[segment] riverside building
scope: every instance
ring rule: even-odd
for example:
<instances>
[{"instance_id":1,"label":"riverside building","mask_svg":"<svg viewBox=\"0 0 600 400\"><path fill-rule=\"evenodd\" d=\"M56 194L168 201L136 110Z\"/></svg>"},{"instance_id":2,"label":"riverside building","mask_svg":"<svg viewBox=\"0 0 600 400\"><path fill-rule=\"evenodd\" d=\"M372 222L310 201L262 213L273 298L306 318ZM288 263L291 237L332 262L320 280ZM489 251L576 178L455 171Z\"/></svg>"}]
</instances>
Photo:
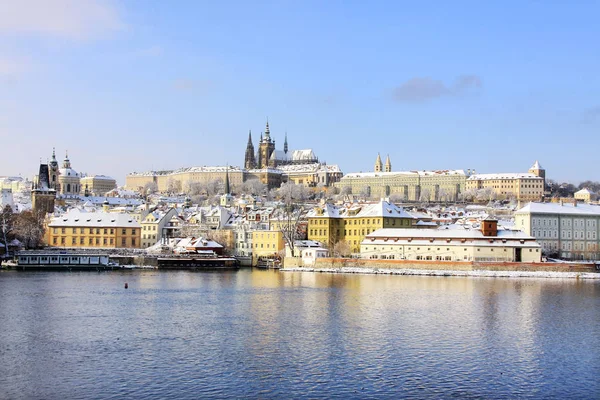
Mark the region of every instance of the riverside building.
<instances>
[{"instance_id":1,"label":"riverside building","mask_svg":"<svg viewBox=\"0 0 600 400\"><path fill-rule=\"evenodd\" d=\"M548 203L536 203L532 202L515 212L515 224L517 228L534 237L540 243L545 254L572 260L600 260L600 206L587 204Z\"/></svg>"},{"instance_id":2,"label":"riverside building","mask_svg":"<svg viewBox=\"0 0 600 400\"><path fill-rule=\"evenodd\" d=\"M462 261L515 262L541 262L541 247L532 236L520 231L498 229L496 220L489 218L481 221L481 229L466 229L462 227L446 227L434 230L426 229L380 229L368 234L361 243L360 250L361 258L371 259L408 260Z\"/></svg>"},{"instance_id":3,"label":"riverside building","mask_svg":"<svg viewBox=\"0 0 600 400\"><path fill-rule=\"evenodd\" d=\"M141 244L141 233L140 224L128 214L120 213L96 212L84 212L78 209L72 209L61 216L53 218L47 225L46 233L48 246L52 247L75 248L139 248Z\"/></svg>"}]
</instances>

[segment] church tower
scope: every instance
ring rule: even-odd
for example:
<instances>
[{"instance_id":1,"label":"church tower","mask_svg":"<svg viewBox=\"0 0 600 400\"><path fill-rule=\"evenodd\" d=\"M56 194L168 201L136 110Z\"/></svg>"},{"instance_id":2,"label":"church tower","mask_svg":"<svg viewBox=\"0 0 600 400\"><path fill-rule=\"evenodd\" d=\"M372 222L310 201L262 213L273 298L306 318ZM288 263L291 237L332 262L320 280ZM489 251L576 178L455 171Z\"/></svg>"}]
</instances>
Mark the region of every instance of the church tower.
<instances>
[{"instance_id":1,"label":"church tower","mask_svg":"<svg viewBox=\"0 0 600 400\"><path fill-rule=\"evenodd\" d=\"M546 186L545 175L545 170L540 164L537 160L536 160L534 164L532 166L528 171L530 173L538 177L539 177L543 178L544 182L544 191Z\"/></svg>"},{"instance_id":2,"label":"church tower","mask_svg":"<svg viewBox=\"0 0 600 400\"><path fill-rule=\"evenodd\" d=\"M256 168L256 164L254 147L252 141L251 131L250 130L249 134L247 146L245 156L244 168L247 169L252 169Z\"/></svg>"},{"instance_id":3,"label":"church tower","mask_svg":"<svg viewBox=\"0 0 600 400\"><path fill-rule=\"evenodd\" d=\"M374 172L382 172L383 168L383 164L379 152L375 163Z\"/></svg>"},{"instance_id":4,"label":"church tower","mask_svg":"<svg viewBox=\"0 0 600 400\"><path fill-rule=\"evenodd\" d=\"M283 150L287 157L288 150L287 133L286 131L285 136L284 146Z\"/></svg>"},{"instance_id":5,"label":"church tower","mask_svg":"<svg viewBox=\"0 0 600 400\"><path fill-rule=\"evenodd\" d=\"M270 134L270 130L268 121L267 121L265 130L264 135L261 139L259 146L259 163L258 167L262 169L271 166L276 166L274 165L269 165L270 158L275 149L275 142L271 140Z\"/></svg>"},{"instance_id":6,"label":"church tower","mask_svg":"<svg viewBox=\"0 0 600 400\"><path fill-rule=\"evenodd\" d=\"M55 152L55 148L53 148L52 158L48 166L49 179L48 186L51 189L58 191L60 190L58 179L59 171L59 165L56 158Z\"/></svg>"},{"instance_id":7,"label":"church tower","mask_svg":"<svg viewBox=\"0 0 600 400\"><path fill-rule=\"evenodd\" d=\"M390 158L388 153L385 164L385 172L391 172L392 170L392 168Z\"/></svg>"}]
</instances>

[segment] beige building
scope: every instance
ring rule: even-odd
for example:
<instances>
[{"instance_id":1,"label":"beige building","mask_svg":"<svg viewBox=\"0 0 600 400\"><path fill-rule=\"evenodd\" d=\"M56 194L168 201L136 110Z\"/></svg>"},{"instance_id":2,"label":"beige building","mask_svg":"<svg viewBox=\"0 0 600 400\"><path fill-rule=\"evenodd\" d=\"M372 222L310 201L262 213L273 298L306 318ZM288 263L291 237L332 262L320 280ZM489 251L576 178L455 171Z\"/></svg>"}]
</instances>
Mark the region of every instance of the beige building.
<instances>
[{"instance_id":1,"label":"beige building","mask_svg":"<svg viewBox=\"0 0 600 400\"><path fill-rule=\"evenodd\" d=\"M330 186L337 182L339 182L343 175L343 173L337 165L330 165L319 163L313 163L311 164L291 164L278 167L282 172L285 181L296 184L300 184L308 187L323 186Z\"/></svg>"},{"instance_id":2,"label":"beige building","mask_svg":"<svg viewBox=\"0 0 600 400\"><path fill-rule=\"evenodd\" d=\"M80 179L81 194L87 194L95 196L103 196L117 187L116 180L108 176L100 175L94 175L92 176L85 176Z\"/></svg>"},{"instance_id":3,"label":"beige building","mask_svg":"<svg viewBox=\"0 0 600 400\"><path fill-rule=\"evenodd\" d=\"M584 188L574 193L574 196L575 200L587 203L589 203L597 200L597 195L588 189Z\"/></svg>"},{"instance_id":4,"label":"beige building","mask_svg":"<svg viewBox=\"0 0 600 400\"><path fill-rule=\"evenodd\" d=\"M600 206L587 204L545 203L529 203L515 213L515 226L537 239L546 254L572 260L600 260Z\"/></svg>"},{"instance_id":5,"label":"beige building","mask_svg":"<svg viewBox=\"0 0 600 400\"><path fill-rule=\"evenodd\" d=\"M467 176L463 170L437 170L435 171L409 171L387 172L351 173L342 177L334 186L340 189L350 188L351 194L374 198L386 197L397 193L407 201L453 201L458 199L458 195L465 190L465 184ZM385 168L381 163L379 156L375 169L391 170L391 163L387 159Z\"/></svg>"},{"instance_id":6,"label":"beige building","mask_svg":"<svg viewBox=\"0 0 600 400\"><path fill-rule=\"evenodd\" d=\"M191 167L176 170L162 171L155 171L140 173L131 173L126 176L126 189L141 192L147 184L156 184L158 192L185 192L189 191L190 186L196 183L206 184L220 179L224 183L228 174L230 184L239 185L244 181L244 171L236 167Z\"/></svg>"},{"instance_id":7,"label":"beige building","mask_svg":"<svg viewBox=\"0 0 600 400\"><path fill-rule=\"evenodd\" d=\"M78 248L140 248L141 231L139 223L126 214L99 212L84 212L77 209L73 209L63 215L52 219L47 225L46 236L48 246L53 247Z\"/></svg>"},{"instance_id":8,"label":"beige building","mask_svg":"<svg viewBox=\"0 0 600 400\"><path fill-rule=\"evenodd\" d=\"M534 238L520 231L497 230L497 220L487 219L482 221L482 230L471 229L466 231L464 228L427 230L415 229L379 229L366 236L361 243L360 250L361 258L370 259L411 260L512 262L541 262L541 248Z\"/></svg>"},{"instance_id":9,"label":"beige building","mask_svg":"<svg viewBox=\"0 0 600 400\"><path fill-rule=\"evenodd\" d=\"M508 199L513 198L519 201L538 201L542 199L544 195L545 185L545 171L541 166L537 160L527 173L506 173L484 174L474 174L470 175L466 182L466 191L474 193L479 190L488 189L492 191L497 199Z\"/></svg>"}]
</instances>

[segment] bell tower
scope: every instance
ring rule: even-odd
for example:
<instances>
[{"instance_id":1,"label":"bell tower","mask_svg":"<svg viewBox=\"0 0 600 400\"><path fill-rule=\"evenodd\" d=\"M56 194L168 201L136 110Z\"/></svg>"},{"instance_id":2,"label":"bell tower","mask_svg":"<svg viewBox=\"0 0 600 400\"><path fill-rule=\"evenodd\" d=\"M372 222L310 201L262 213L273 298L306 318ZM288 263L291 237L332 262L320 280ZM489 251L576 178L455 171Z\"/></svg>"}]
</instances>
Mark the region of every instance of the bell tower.
<instances>
[{"instance_id":1,"label":"bell tower","mask_svg":"<svg viewBox=\"0 0 600 400\"><path fill-rule=\"evenodd\" d=\"M374 172L382 172L383 168L383 164L379 152L375 163L374 170Z\"/></svg>"},{"instance_id":2,"label":"bell tower","mask_svg":"<svg viewBox=\"0 0 600 400\"><path fill-rule=\"evenodd\" d=\"M275 149L275 144L272 140L270 136L270 129L269 124L267 119L265 131L263 136L259 144L259 163L258 167L262 169L270 166L269 164L270 158Z\"/></svg>"}]
</instances>

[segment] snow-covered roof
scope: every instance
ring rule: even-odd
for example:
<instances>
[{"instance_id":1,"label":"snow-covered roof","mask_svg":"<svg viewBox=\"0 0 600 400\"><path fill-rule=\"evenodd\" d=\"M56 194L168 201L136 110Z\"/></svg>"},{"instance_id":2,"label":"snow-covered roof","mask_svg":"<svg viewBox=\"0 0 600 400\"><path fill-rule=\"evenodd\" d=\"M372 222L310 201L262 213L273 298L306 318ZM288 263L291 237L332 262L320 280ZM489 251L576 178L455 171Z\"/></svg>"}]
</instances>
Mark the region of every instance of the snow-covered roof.
<instances>
[{"instance_id":1,"label":"snow-covered roof","mask_svg":"<svg viewBox=\"0 0 600 400\"><path fill-rule=\"evenodd\" d=\"M74 177L80 177L80 174L78 173L74 170L70 168L60 168L59 171L59 175L63 176Z\"/></svg>"},{"instance_id":2,"label":"snow-covered roof","mask_svg":"<svg viewBox=\"0 0 600 400\"><path fill-rule=\"evenodd\" d=\"M174 170L151 171L141 172L133 172L128 174L128 176L145 176L166 175L182 173L191 172L225 172L227 171L231 173L242 172L241 168L234 166L198 166L194 167L186 167Z\"/></svg>"},{"instance_id":3,"label":"snow-covered roof","mask_svg":"<svg viewBox=\"0 0 600 400\"><path fill-rule=\"evenodd\" d=\"M61 216L53 218L51 222L47 225L50 227L99 227L125 228L123 227L140 228L139 224L131 215L123 213L107 213L99 211L91 212L87 212L77 209L72 209Z\"/></svg>"},{"instance_id":4,"label":"snow-covered roof","mask_svg":"<svg viewBox=\"0 0 600 400\"><path fill-rule=\"evenodd\" d=\"M530 169L536 170L539 169L543 169L543 168L540 163L536 160L532 167Z\"/></svg>"},{"instance_id":5,"label":"snow-covered roof","mask_svg":"<svg viewBox=\"0 0 600 400\"><path fill-rule=\"evenodd\" d=\"M89 176L85 176L83 179L103 180L107 180L114 181L114 178L110 177L111 176L99 175L91 175Z\"/></svg>"},{"instance_id":6,"label":"snow-covered roof","mask_svg":"<svg viewBox=\"0 0 600 400\"><path fill-rule=\"evenodd\" d=\"M408 239L411 238L414 240L425 239L426 242L430 239L483 239L487 241L494 239L506 239L536 241L534 237L528 235L522 231L498 229L497 236L484 236L482 232L478 229L466 229L462 227L451 228L445 226L438 229L400 228L381 228L367 235L362 243L372 243L371 239L388 238Z\"/></svg>"},{"instance_id":7,"label":"snow-covered roof","mask_svg":"<svg viewBox=\"0 0 600 400\"><path fill-rule=\"evenodd\" d=\"M595 194L588 189L586 188L584 188L574 193L574 195L592 195Z\"/></svg>"},{"instance_id":8,"label":"snow-covered roof","mask_svg":"<svg viewBox=\"0 0 600 400\"><path fill-rule=\"evenodd\" d=\"M494 173L490 174L476 174L469 176L468 180L472 181L479 180L503 180L526 179L537 179L542 180L542 178L530 173Z\"/></svg>"},{"instance_id":9,"label":"snow-covered roof","mask_svg":"<svg viewBox=\"0 0 600 400\"><path fill-rule=\"evenodd\" d=\"M303 149L301 150L294 150L292 153L291 159L294 161L308 161L317 159L317 158L312 149Z\"/></svg>"},{"instance_id":10,"label":"snow-covered roof","mask_svg":"<svg viewBox=\"0 0 600 400\"><path fill-rule=\"evenodd\" d=\"M387 176L385 177L404 176L415 176L413 177L422 176L466 176L465 170L430 170L432 171L423 170L421 171L406 171L386 172L382 172L350 173L341 178L342 180L356 178L365 178Z\"/></svg>"},{"instance_id":11,"label":"snow-covered roof","mask_svg":"<svg viewBox=\"0 0 600 400\"><path fill-rule=\"evenodd\" d=\"M531 202L519 210L514 214L525 214L529 213L534 214L551 214L574 215L579 215L600 216L600 205L580 204L575 205L566 203L561 204L559 203L543 203Z\"/></svg>"},{"instance_id":12,"label":"snow-covered roof","mask_svg":"<svg viewBox=\"0 0 600 400\"><path fill-rule=\"evenodd\" d=\"M405 211L403 208L384 200L381 200L376 203L353 204L349 207L341 206L341 207L328 203L312 210L307 213L307 218L362 218L377 217L414 219L413 215ZM317 210L319 207L322 211L321 215ZM350 211L357 211L355 214Z\"/></svg>"},{"instance_id":13,"label":"snow-covered roof","mask_svg":"<svg viewBox=\"0 0 600 400\"><path fill-rule=\"evenodd\" d=\"M277 168L287 174L298 173L311 173L326 172L333 173L337 172L342 173L338 165L330 165L319 163L309 163L307 164L293 164L278 166Z\"/></svg>"}]
</instances>

